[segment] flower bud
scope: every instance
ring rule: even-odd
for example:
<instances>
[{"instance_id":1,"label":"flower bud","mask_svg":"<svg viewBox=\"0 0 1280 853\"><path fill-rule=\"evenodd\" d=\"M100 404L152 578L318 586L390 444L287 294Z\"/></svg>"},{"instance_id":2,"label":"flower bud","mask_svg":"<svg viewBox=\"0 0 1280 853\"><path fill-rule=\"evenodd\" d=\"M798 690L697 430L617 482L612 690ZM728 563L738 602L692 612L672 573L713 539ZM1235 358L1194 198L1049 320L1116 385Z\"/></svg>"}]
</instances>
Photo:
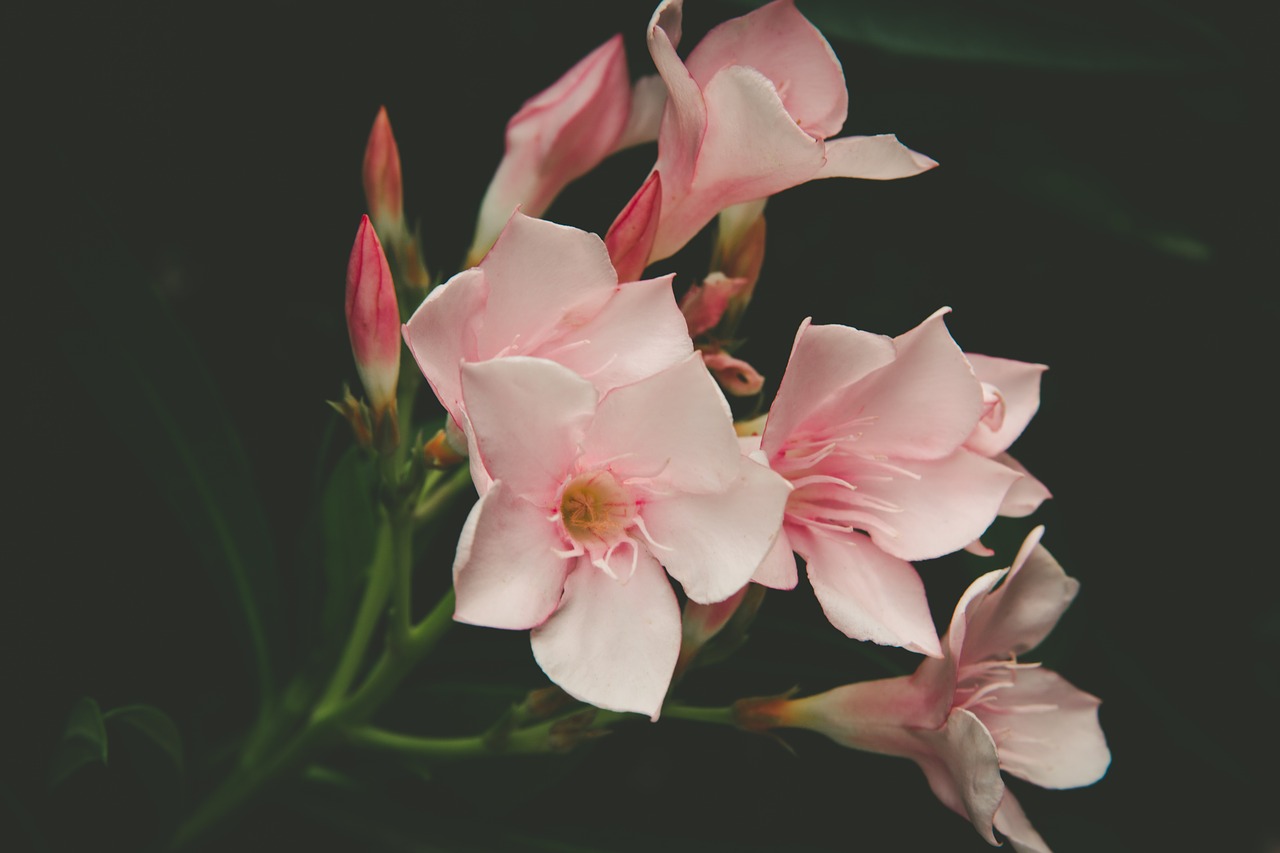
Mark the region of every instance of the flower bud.
<instances>
[{"instance_id":1,"label":"flower bud","mask_svg":"<svg viewBox=\"0 0 1280 853\"><path fill-rule=\"evenodd\" d=\"M704 363L720 385L728 394L740 397L751 396L760 392L764 383L764 377L749 364L722 351L704 351Z\"/></svg>"},{"instance_id":2,"label":"flower bud","mask_svg":"<svg viewBox=\"0 0 1280 853\"><path fill-rule=\"evenodd\" d=\"M385 236L390 244L398 243L401 236L407 234L403 211L403 192L400 157L385 106L379 109L367 142L363 164L363 184L367 202L375 228Z\"/></svg>"},{"instance_id":3,"label":"flower bud","mask_svg":"<svg viewBox=\"0 0 1280 853\"><path fill-rule=\"evenodd\" d=\"M763 214L766 198L732 206L719 214L717 235L712 257L711 269L730 278L742 279L746 282L734 295L729 304L722 330L731 337L751 298L763 264L766 230Z\"/></svg>"},{"instance_id":4,"label":"flower bud","mask_svg":"<svg viewBox=\"0 0 1280 853\"><path fill-rule=\"evenodd\" d=\"M345 306L349 335L356 366L373 412L374 430L378 434L389 411L394 426L401 341L400 321L394 284L385 254L368 216L363 216L348 264Z\"/></svg>"},{"instance_id":5,"label":"flower bud","mask_svg":"<svg viewBox=\"0 0 1280 853\"><path fill-rule=\"evenodd\" d=\"M746 278L730 278L719 272L713 272L705 278L702 283L693 285L680 300L680 309L686 320L690 336L695 337L711 330L719 323L732 299L744 291L748 284Z\"/></svg>"}]
</instances>

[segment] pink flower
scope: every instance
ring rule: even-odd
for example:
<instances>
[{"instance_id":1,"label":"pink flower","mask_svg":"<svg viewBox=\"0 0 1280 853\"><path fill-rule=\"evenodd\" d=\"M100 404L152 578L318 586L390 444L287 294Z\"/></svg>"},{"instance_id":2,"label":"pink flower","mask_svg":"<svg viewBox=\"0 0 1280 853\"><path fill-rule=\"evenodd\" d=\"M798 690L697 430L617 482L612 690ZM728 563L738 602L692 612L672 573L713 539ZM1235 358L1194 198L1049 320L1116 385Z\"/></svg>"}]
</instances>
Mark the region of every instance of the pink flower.
<instances>
[{"instance_id":1,"label":"pink flower","mask_svg":"<svg viewBox=\"0 0 1280 853\"><path fill-rule=\"evenodd\" d=\"M914 675L848 685L800 700L747 700L741 711L750 727L788 726L812 729L853 748L910 758L919 764L936 796L949 808L969 818L985 839L996 845L993 827L1008 837L1017 851L1048 851L1000 777L1000 769L1045 788L1070 788L1092 784L1104 775L1111 758L1096 715L1100 701L1050 671L1017 661L1016 657L1036 647L1052 629L1077 593L1078 585L1038 542L1044 528L1036 528L1027 538L1010 569L991 572L976 580L960 600L943 643L945 658L924 660Z\"/></svg>"},{"instance_id":2,"label":"pink flower","mask_svg":"<svg viewBox=\"0 0 1280 853\"><path fill-rule=\"evenodd\" d=\"M385 106L379 108L368 139L364 156L362 173L365 195L375 227L393 244L407 234L403 210L403 194L400 155Z\"/></svg>"},{"instance_id":3,"label":"pink flower","mask_svg":"<svg viewBox=\"0 0 1280 853\"><path fill-rule=\"evenodd\" d=\"M401 344L399 311L394 285L385 254L368 216L363 215L348 263L346 284L345 309L350 341L358 372L377 423L388 410L394 414Z\"/></svg>"},{"instance_id":4,"label":"pink flower","mask_svg":"<svg viewBox=\"0 0 1280 853\"><path fill-rule=\"evenodd\" d=\"M530 629L534 656L551 680L579 699L604 708L658 716L681 646L681 620L676 598L663 569L681 583L689 599L706 604L727 599L745 585L777 534L788 489L785 480L739 454L727 406L696 354L692 356L651 377L600 395L592 384L565 367L543 359L516 356L462 366L462 388L475 439L473 469L477 459L489 475L461 536L454 568L458 621L500 628Z\"/></svg>"},{"instance_id":5,"label":"pink flower","mask_svg":"<svg viewBox=\"0 0 1280 853\"><path fill-rule=\"evenodd\" d=\"M564 187L593 168L613 152L656 138L665 92L652 77L638 81L633 93L628 73L623 42L619 34L593 51L544 91L527 101L507 125L505 153L482 201L475 237L468 258L468 266L479 262L517 207L529 216L541 216Z\"/></svg>"},{"instance_id":6,"label":"pink flower","mask_svg":"<svg viewBox=\"0 0 1280 853\"><path fill-rule=\"evenodd\" d=\"M671 276L639 282L619 283L602 241L593 234L529 217L517 212L480 266L463 271L432 291L404 327L404 338L425 377L458 426L467 431L460 377L461 364L517 355L545 358L561 363L590 380L599 393L658 372L686 358L693 351L684 321L671 291Z\"/></svg>"},{"instance_id":7,"label":"pink flower","mask_svg":"<svg viewBox=\"0 0 1280 853\"><path fill-rule=\"evenodd\" d=\"M763 584L787 589L797 582L792 550L804 557L813 589L831 623L852 638L903 647L935 657L941 653L921 581L909 561L933 558L961 549L978 537L994 518L1017 473L965 447L985 410L982 387L943 323L944 308L911 331L892 339L843 326L802 326L759 442L770 467L792 482L783 536L755 579Z\"/></svg>"},{"instance_id":8,"label":"pink flower","mask_svg":"<svg viewBox=\"0 0 1280 853\"><path fill-rule=\"evenodd\" d=\"M725 207L762 198L813 179L830 177L897 178L918 174L937 163L902 146L892 135L845 138L827 142L845 123L848 98L841 67L828 43L788 0L779 0L713 28L682 63L675 51L681 36L682 0L662 0L649 23L648 46L669 95L658 136L659 151L654 169L661 174L662 194L656 238L649 256L650 262L672 255Z\"/></svg>"}]
</instances>

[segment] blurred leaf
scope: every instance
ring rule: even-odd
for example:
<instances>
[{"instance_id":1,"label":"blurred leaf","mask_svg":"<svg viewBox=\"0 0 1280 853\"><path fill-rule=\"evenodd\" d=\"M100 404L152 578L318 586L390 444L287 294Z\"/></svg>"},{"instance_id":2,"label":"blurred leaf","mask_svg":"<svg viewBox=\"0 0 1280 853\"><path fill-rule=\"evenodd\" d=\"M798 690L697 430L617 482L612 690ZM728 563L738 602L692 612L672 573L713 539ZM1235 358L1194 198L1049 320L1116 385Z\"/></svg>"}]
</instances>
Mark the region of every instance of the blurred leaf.
<instances>
[{"instance_id":1,"label":"blurred leaf","mask_svg":"<svg viewBox=\"0 0 1280 853\"><path fill-rule=\"evenodd\" d=\"M223 409L217 387L185 333L165 305L143 284L144 278L127 258L120 257L118 243L63 260L66 277L92 319L89 328L65 336L63 350L125 444L133 450L193 541L232 608L238 632L255 670L261 701L265 704L272 693L274 664L267 626L279 630L276 566L272 538L248 462L237 433Z\"/></svg>"},{"instance_id":2,"label":"blurred leaf","mask_svg":"<svg viewBox=\"0 0 1280 853\"><path fill-rule=\"evenodd\" d=\"M85 765L96 762L105 766L107 762L107 734L99 707L95 700L85 696L73 708L55 753L50 772L49 783L51 787L59 784Z\"/></svg>"},{"instance_id":3,"label":"blurred leaf","mask_svg":"<svg viewBox=\"0 0 1280 853\"><path fill-rule=\"evenodd\" d=\"M367 452L354 444L339 460L325 487L321 500L321 534L323 542L322 563L327 589L323 600L322 627L325 636L341 633L350 621L373 553L377 529L373 493L375 479L371 461Z\"/></svg>"},{"instance_id":4,"label":"blurred leaf","mask_svg":"<svg viewBox=\"0 0 1280 853\"><path fill-rule=\"evenodd\" d=\"M903 56L950 61L985 63L1054 71L1170 73L1225 63L1221 37L1201 22L1165 11L1162 3L1096 4L982 0L961 4L938 0L916 0L910 4L893 0L801 0L800 9L828 38L845 40ZM745 5L760 6L759 0L741 0Z\"/></svg>"},{"instance_id":5,"label":"blurred leaf","mask_svg":"<svg viewBox=\"0 0 1280 853\"><path fill-rule=\"evenodd\" d=\"M133 705L112 709L104 715L105 722L129 727L142 735L161 750L172 762L175 769L181 773L184 768L184 755L181 735L177 726L165 713L154 707L145 705Z\"/></svg>"}]
</instances>

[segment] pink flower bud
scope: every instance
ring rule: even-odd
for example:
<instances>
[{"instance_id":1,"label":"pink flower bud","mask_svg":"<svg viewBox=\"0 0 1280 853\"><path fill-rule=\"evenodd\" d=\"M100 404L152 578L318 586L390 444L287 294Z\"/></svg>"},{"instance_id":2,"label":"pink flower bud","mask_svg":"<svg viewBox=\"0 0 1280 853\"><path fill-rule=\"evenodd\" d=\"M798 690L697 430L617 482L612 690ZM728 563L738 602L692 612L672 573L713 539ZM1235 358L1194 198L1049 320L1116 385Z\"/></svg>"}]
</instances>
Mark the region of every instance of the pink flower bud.
<instances>
[{"instance_id":1,"label":"pink flower bud","mask_svg":"<svg viewBox=\"0 0 1280 853\"><path fill-rule=\"evenodd\" d=\"M349 335L357 369L374 415L375 423L379 423L388 410L394 412L400 353L401 327L393 279L382 247L368 216L363 216L348 264L345 306Z\"/></svg>"},{"instance_id":2,"label":"pink flower bud","mask_svg":"<svg viewBox=\"0 0 1280 853\"><path fill-rule=\"evenodd\" d=\"M704 352L704 362L716 380L727 393L741 397L750 396L760 392L764 383L764 377L749 364L722 351Z\"/></svg>"},{"instance_id":3,"label":"pink flower bud","mask_svg":"<svg viewBox=\"0 0 1280 853\"><path fill-rule=\"evenodd\" d=\"M363 162L363 182L367 203L376 229L384 234L390 242L395 243L405 231L401 166L397 145L385 107L380 107L368 139Z\"/></svg>"},{"instance_id":4,"label":"pink flower bud","mask_svg":"<svg viewBox=\"0 0 1280 853\"><path fill-rule=\"evenodd\" d=\"M661 203L661 176L655 170L611 225L605 237L605 244L620 281L634 281L640 278L646 266L656 233Z\"/></svg>"}]
</instances>

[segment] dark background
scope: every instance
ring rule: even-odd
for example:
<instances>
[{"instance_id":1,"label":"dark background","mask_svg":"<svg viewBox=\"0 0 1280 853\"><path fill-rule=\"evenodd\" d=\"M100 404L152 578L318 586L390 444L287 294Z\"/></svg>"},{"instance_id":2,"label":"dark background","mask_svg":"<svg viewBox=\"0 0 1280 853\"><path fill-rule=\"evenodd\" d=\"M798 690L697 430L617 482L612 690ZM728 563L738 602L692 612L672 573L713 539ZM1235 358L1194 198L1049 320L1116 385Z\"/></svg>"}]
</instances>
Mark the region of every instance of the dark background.
<instances>
[{"instance_id":1,"label":"dark background","mask_svg":"<svg viewBox=\"0 0 1280 853\"><path fill-rule=\"evenodd\" d=\"M7 582L2 602L4 696L0 823L12 849L141 849L202 793L254 710L255 686L207 523L192 520L194 470L244 540L269 616L280 680L324 658L313 619L322 528L314 512L325 480L349 440L324 402L354 379L342 314L343 271L363 206L359 162L378 105L387 105L403 157L407 214L420 221L430 270L450 274L465 255L480 197L500 156L506 118L588 51L621 30L635 75L652 70L642 41L652 2L392 3L329 12L312 5L55 7L9 14L18 67L9 117L11 202L18 217L8 279ZM940 624L971 577L1004 564L1033 524L1083 591L1040 657L1098 697L1114 763L1095 787L1058 793L1010 783L1055 851L1278 850L1280 605L1276 597L1273 397L1277 214L1274 54L1261 18L1210 2L1030 3L799 2L840 54L852 98L846 133L893 133L943 166L906 182L826 181L788 191L768 203L769 251L741 353L777 384L795 329L804 316L897 335L945 304L952 333L966 350L1047 363L1042 411L1013 450L1056 494L1034 517L997 523L995 560L955 559L921 567ZM808 733L785 733L795 757L771 740L674 720L632 725L568 759L481 763L434 773L335 755L352 788L313 780L278 788L212 849L485 850L978 850L986 843L935 800L912 764L843 750ZM799 686L806 692L911 669L911 655L866 650L832 632L804 589L769 596L745 652L689 681L686 698L711 705ZM383 719L405 731L473 733L522 690L542 684L523 635L458 627ZM46 770L72 705L87 694L106 708L143 702L164 709L183 731L188 767L180 780L150 766L146 743L112 742L111 760L49 791ZM564 193L548 217L601 233L652 164L652 147L622 154ZM689 0L684 47L747 5ZM445 586L452 544L444 541L420 571L423 606ZM705 271L706 235L671 262L680 289Z\"/></svg>"}]
</instances>

